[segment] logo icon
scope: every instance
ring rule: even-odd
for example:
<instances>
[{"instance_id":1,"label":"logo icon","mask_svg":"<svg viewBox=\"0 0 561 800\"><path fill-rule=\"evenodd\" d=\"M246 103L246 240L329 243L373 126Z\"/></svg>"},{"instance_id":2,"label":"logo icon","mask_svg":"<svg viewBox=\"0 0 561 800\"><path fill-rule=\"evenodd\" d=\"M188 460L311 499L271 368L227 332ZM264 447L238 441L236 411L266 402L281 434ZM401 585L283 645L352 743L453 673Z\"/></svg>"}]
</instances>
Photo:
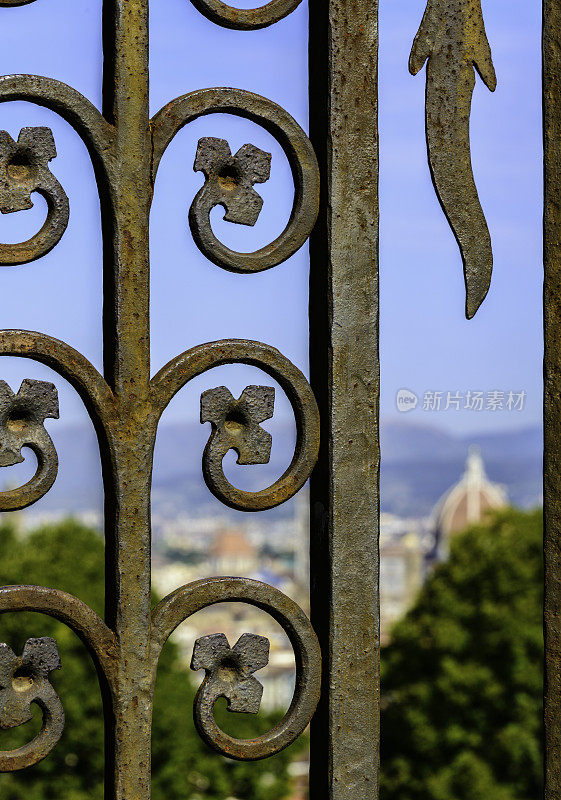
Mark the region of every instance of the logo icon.
<instances>
[{"instance_id":1,"label":"logo icon","mask_svg":"<svg viewBox=\"0 0 561 800\"><path fill-rule=\"evenodd\" d=\"M396 402L397 410L404 413L409 412L415 409L418 403L418 398L416 394L407 389L401 389L397 391Z\"/></svg>"}]
</instances>

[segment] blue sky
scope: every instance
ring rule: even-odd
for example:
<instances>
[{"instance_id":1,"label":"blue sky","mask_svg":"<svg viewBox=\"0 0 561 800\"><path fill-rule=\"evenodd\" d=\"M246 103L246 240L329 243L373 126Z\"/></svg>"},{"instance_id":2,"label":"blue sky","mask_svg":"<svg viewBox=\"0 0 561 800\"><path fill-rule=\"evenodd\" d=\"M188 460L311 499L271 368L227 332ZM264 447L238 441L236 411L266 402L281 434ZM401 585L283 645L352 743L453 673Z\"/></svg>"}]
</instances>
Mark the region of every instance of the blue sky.
<instances>
[{"instance_id":1,"label":"blue sky","mask_svg":"<svg viewBox=\"0 0 561 800\"><path fill-rule=\"evenodd\" d=\"M473 321L463 319L464 291L459 252L430 184L424 141L424 72L413 79L406 70L409 50L423 12L424 0L385 0L380 10L381 260L382 419L396 417L395 392L404 387L422 396L425 391L526 391L524 412L424 412L420 406L406 419L438 425L459 432L534 424L541 415L541 245L540 4L519 0L482 2L498 80L494 95L477 79L472 116L472 155L479 192L493 238L495 271L490 294ZM216 114L192 124L176 138L161 164L152 214L152 359L154 371L177 353L197 343L225 337L246 337L271 343L307 372L307 248L279 267L258 275L232 275L205 261L192 244L186 214L203 177L191 170L198 138L207 135L227 138L233 151L248 141L273 153L271 180L257 188L266 202L254 230L222 222L220 209L214 212L215 231L227 243L242 250L254 249L274 238L286 223L292 202L292 180L284 155L274 140L251 122ZM52 126L59 155L51 166L70 197L70 225L60 244L47 256L32 265L0 269L1 326L41 330L68 342L101 367L101 254L98 199L86 150L72 129L54 114L24 103L0 105L0 127L16 136L23 125ZM307 127L307 9L305 1L291 16L263 32L232 32L209 23L185 0L153 0L151 7L151 105L153 113L175 96L197 88L220 85L251 89L279 103ZM101 0L38 0L21 8L1 9L3 46L0 55L0 73L29 72L62 79L100 105ZM169 408L167 419L197 419L200 391L226 382L234 392L262 379L257 371L232 367L185 390ZM17 241L32 235L44 217L44 203L39 197L34 210L0 217L0 240ZM3 359L2 375L15 389L23 377L48 378L53 374L39 364ZM58 377L62 419L73 422L84 417L79 399ZM289 413L279 398L277 414Z\"/></svg>"}]
</instances>

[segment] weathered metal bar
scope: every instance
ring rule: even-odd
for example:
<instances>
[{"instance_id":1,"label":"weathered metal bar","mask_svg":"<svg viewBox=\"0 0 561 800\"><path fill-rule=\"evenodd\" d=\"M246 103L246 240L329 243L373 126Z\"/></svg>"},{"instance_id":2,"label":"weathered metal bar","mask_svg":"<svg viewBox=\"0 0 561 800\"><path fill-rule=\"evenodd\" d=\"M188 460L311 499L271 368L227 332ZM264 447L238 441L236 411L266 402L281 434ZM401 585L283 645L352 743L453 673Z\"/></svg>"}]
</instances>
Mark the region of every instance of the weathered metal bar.
<instances>
[{"instance_id":1,"label":"weathered metal bar","mask_svg":"<svg viewBox=\"0 0 561 800\"><path fill-rule=\"evenodd\" d=\"M544 200L544 491L544 556L545 578L544 613L545 662L544 687L545 759L545 797L549 800L557 800L561 795L561 514L561 446L560 435L561 413L561 4L556 0L544 0L543 20Z\"/></svg>"},{"instance_id":2,"label":"weathered metal bar","mask_svg":"<svg viewBox=\"0 0 561 800\"><path fill-rule=\"evenodd\" d=\"M311 240L310 321L310 365L312 385L321 410L321 454L311 484L311 588L312 620L322 648L324 681L320 705L312 726L311 797L315 800L368 800L377 796L379 753L379 554L378 550L379 486L378 398L379 394L378 295L377 1L371 0L310 0L310 132L320 164L322 188L320 219Z\"/></svg>"},{"instance_id":3,"label":"weathered metal bar","mask_svg":"<svg viewBox=\"0 0 561 800\"><path fill-rule=\"evenodd\" d=\"M107 66L113 69L113 81L111 85L105 72L104 89L109 95L104 101L104 112L115 127L114 171L112 185L114 211L112 225L114 255L115 293L105 298L112 306L107 311L114 321L114 328L104 343L106 350L106 378L117 394L131 394L138 400L146 398L149 375L149 266L148 227L151 198L150 186L151 142L149 121L148 34L148 0L113 0L113 8L108 12L113 23L113 40L106 34L104 44L111 50L107 54Z\"/></svg>"},{"instance_id":4,"label":"weathered metal bar","mask_svg":"<svg viewBox=\"0 0 561 800\"><path fill-rule=\"evenodd\" d=\"M107 623L114 629L123 655L118 665L115 717L109 730L108 751L112 753L113 769L107 769L107 793L116 800L147 800L150 796L150 748L151 706L149 658L151 557L150 484L155 430L147 424L150 371L149 310L149 213L151 198L151 141L148 98L148 0L114 0L108 11L113 38L105 34L106 59L104 111L115 128L112 216L103 232L112 238L105 242L104 366L106 379L118 398L118 433L114 441L114 466L105 482L108 504L106 516L107 577Z\"/></svg>"}]
</instances>

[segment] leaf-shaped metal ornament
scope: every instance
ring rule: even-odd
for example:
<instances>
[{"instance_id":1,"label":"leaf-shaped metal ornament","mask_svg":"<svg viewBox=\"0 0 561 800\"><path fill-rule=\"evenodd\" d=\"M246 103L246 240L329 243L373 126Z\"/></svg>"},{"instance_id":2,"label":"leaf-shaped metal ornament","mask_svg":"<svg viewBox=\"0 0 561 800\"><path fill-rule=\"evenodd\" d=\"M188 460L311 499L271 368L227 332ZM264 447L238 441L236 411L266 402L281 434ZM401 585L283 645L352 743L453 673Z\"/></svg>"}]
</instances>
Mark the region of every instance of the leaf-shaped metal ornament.
<instances>
[{"instance_id":1,"label":"leaf-shaped metal ornament","mask_svg":"<svg viewBox=\"0 0 561 800\"><path fill-rule=\"evenodd\" d=\"M414 41L409 62L409 71L416 75L428 59L426 79L426 128L428 155L432 178L439 199L459 245L463 262L466 287L466 317L471 320L487 295L490 284L493 262L491 239L476 187L471 164L469 125L476 70L491 92L496 89L496 77L489 44L486 34L480 0L428 0L423 20Z\"/></svg>"}]
</instances>

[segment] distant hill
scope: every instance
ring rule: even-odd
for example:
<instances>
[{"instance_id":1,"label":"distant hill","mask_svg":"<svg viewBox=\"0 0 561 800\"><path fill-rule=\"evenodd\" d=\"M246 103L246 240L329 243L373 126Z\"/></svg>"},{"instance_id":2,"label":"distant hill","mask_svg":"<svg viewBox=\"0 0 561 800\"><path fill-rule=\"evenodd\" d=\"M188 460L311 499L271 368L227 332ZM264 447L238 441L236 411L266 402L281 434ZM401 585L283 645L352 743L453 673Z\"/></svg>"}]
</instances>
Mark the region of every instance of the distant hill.
<instances>
[{"instance_id":1,"label":"distant hill","mask_svg":"<svg viewBox=\"0 0 561 800\"><path fill-rule=\"evenodd\" d=\"M382 427L382 454L381 493L383 510L400 515L428 515L437 500L463 473L468 447L473 444L480 447L488 477L506 488L511 504L526 508L540 505L542 501L542 428L537 426L511 431L456 437L438 429L407 423L391 422Z\"/></svg>"},{"instance_id":2,"label":"distant hill","mask_svg":"<svg viewBox=\"0 0 561 800\"><path fill-rule=\"evenodd\" d=\"M505 486L511 502L524 508L541 504L541 428L537 426L513 431L458 437L436 428L399 421L385 424L382 428L382 510L400 515L420 516L428 514L437 500L462 474L469 444L480 446L489 478ZM160 517L172 517L181 512L196 515L234 515L211 496L203 482L201 472L201 457L209 432L209 425L169 423L161 426L156 447L153 488L153 510ZM34 508L37 512L46 511L76 512L102 508L101 476L96 441L92 429L84 426L67 426L49 421L49 427L59 454L59 475L53 489ZM274 436L271 464L254 467L236 467L233 453L227 457L227 474L243 488L258 489L272 482L288 465L293 453L294 431L290 424L272 422L266 426ZM22 466L0 471L0 477L13 485L28 476L31 468ZM282 507L275 512L279 516L294 513L290 507Z\"/></svg>"}]
</instances>

